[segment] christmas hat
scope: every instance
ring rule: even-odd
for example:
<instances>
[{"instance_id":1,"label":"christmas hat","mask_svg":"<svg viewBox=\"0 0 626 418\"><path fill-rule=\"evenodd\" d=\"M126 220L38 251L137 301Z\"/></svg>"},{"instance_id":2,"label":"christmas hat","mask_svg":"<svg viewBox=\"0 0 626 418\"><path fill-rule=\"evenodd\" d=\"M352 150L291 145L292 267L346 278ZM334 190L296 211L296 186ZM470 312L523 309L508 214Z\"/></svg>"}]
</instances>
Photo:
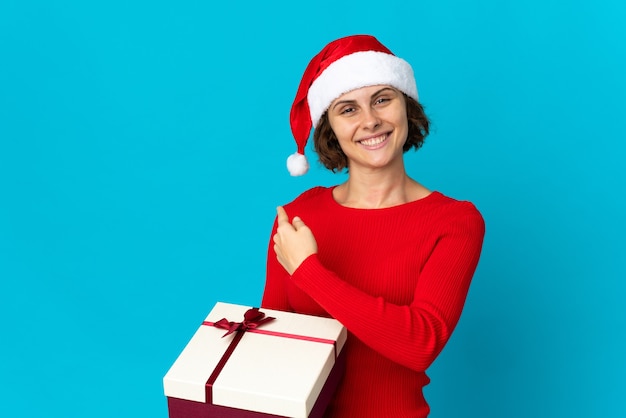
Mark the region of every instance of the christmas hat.
<instances>
[{"instance_id":1,"label":"christmas hat","mask_svg":"<svg viewBox=\"0 0 626 418\"><path fill-rule=\"evenodd\" d=\"M363 87L377 85L390 85L418 101L418 95L412 67L404 60L397 57L374 37L369 35L354 35L335 40L324 47L309 63L304 73L291 109L290 116L291 129L297 145L297 152L288 157L287 168L292 176L300 176L308 171L309 165L304 152L312 127L316 126L332 102L344 93Z\"/></svg>"}]
</instances>

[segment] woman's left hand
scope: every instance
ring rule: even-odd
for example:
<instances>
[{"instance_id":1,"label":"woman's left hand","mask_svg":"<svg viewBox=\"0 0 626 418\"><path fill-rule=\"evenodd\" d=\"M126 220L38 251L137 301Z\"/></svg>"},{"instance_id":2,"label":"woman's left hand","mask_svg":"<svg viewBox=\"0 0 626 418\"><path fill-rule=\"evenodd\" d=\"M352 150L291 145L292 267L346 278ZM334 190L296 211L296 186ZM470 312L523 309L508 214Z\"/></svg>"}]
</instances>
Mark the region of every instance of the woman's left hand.
<instances>
[{"instance_id":1,"label":"woman's left hand","mask_svg":"<svg viewBox=\"0 0 626 418\"><path fill-rule=\"evenodd\" d=\"M273 238L274 244L274 250L280 263L290 275L295 271L306 258L313 254L317 253L317 244L312 232L300 218L296 216L291 223L286 212L282 206L277 207L277 231Z\"/></svg>"}]
</instances>

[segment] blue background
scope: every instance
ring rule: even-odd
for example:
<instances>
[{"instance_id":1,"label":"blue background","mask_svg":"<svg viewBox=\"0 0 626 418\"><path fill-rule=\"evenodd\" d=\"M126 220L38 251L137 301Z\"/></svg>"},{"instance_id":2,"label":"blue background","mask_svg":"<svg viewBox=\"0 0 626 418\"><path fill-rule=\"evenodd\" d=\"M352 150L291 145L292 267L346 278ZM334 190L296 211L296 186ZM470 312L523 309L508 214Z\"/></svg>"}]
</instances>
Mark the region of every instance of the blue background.
<instances>
[{"instance_id":1,"label":"blue background","mask_svg":"<svg viewBox=\"0 0 626 418\"><path fill-rule=\"evenodd\" d=\"M423 150L406 155L409 174L430 188L476 203L488 224L484 249L463 316L448 346L429 371L432 381L425 391L434 417L625 417L626 329L624 246L624 116L626 112L626 7L622 1L421 1L285 3L180 1L3 1L0 7L0 314L2 318L0 402L3 417L167 417L161 378L216 301L257 305L263 288L266 250L275 207L315 184L339 184L345 177L324 172L309 149L312 171L302 179L289 177L283 161L296 149L288 125L289 108L302 73L309 59L330 40L353 33L371 33L414 66L421 100L434 124Z\"/></svg>"}]
</instances>

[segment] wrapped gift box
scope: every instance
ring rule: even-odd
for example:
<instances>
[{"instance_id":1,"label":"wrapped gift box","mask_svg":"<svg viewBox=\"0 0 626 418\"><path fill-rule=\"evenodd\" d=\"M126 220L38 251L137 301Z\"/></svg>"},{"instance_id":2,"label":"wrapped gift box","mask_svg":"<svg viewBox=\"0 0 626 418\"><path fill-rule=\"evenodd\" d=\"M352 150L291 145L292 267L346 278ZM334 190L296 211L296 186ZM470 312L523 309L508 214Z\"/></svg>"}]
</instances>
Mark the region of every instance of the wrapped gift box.
<instances>
[{"instance_id":1,"label":"wrapped gift box","mask_svg":"<svg viewBox=\"0 0 626 418\"><path fill-rule=\"evenodd\" d=\"M248 417L321 417L339 382L345 366L345 355L343 349L347 334L346 329L337 321L333 319L266 309L257 310L246 306L218 302L171 367L163 379L164 391L167 397L170 418L227 417L239 418Z\"/></svg>"}]
</instances>

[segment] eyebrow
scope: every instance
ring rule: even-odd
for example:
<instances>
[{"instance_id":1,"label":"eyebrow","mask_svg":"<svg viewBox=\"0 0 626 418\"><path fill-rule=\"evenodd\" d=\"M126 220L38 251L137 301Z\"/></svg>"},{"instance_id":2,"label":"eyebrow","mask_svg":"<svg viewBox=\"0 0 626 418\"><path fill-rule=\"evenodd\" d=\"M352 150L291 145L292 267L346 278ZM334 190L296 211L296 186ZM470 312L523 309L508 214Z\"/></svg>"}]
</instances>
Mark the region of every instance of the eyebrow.
<instances>
[{"instance_id":1,"label":"eyebrow","mask_svg":"<svg viewBox=\"0 0 626 418\"><path fill-rule=\"evenodd\" d=\"M333 105L331 110L334 110L338 105L345 104L350 104L355 102L357 100L341 100L343 101L339 101ZM378 95L384 91L386 90L390 90L395 92L396 90L391 87L384 87L372 94L370 97L373 97Z\"/></svg>"}]
</instances>

